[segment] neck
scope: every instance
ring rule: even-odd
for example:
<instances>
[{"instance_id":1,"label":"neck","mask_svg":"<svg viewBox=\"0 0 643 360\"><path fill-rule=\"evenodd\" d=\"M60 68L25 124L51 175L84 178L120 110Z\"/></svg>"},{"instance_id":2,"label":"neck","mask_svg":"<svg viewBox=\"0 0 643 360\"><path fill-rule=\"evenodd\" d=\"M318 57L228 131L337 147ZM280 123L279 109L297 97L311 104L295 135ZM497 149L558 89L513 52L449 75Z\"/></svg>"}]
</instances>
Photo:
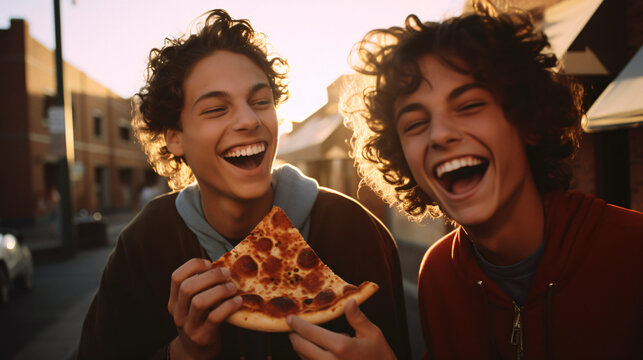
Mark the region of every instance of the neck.
<instances>
[{"instance_id":1,"label":"neck","mask_svg":"<svg viewBox=\"0 0 643 360\"><path fill-rule=\"evenodd\" d=\"M515 199L502 209L491 219L483 224L465 227L465 231L485 258L492 263L499 265L508 265L516 263L526 258L542 244L544 237L544 207L542 198L534 185L528 186L528 190L517 194Z\"/></svg>"},{"instance_id":2,"label":"neck","mask_svg":"<svg viewBox=\"0 0 643 360\"><path fill-rule=\"evenodd\" d=\"M250 200L241 200L228 197L214 196L205 189L201 189L201 200L205 218L208 223L220 234L228 239L244 239L272 208L274 195L272 189L262 197Z\"/></svg>"}]
</instances>

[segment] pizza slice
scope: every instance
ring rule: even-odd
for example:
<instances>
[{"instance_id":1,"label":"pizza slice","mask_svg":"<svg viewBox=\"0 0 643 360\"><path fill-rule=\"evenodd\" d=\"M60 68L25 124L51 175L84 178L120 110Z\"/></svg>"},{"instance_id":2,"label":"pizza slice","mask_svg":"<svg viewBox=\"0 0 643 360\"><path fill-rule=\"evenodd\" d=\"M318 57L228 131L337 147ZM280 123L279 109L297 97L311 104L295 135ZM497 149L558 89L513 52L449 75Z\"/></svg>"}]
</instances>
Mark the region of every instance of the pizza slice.
<instances>
[{"instance_id":1,"label":"pizza slice","mask_svg":"<svg viewBox=\"0 0 643 360\"><path fill-rule=\"evenodd\" d=\"M336 318L343 314L345 304L352 298L360 305L379 289L378 285L367 281L357 286L348 283L335 274L330 268L323 263L294 226L281 208L275 206L245 239L215 262L214 266L230 268L232 281L236 284L243 301L240 309L227 318L228 322L239 327L266 332L287 332L291 330L285 320L287 315L293 314L312 323L321 324Z\"/></svg>"}]
</instances>

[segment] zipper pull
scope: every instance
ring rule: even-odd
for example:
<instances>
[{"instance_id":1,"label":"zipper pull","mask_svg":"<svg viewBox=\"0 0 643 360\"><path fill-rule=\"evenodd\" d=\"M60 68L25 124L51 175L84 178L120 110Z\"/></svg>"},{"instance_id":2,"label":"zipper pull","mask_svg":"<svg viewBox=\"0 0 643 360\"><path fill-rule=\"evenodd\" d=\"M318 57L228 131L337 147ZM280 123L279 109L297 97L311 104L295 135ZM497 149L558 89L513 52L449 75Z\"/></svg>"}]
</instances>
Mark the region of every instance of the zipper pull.
<instances>
[{"instance_id":1,"label":"zipper pull","mask_svg":"<svg viewBox=\"0 0 643 360\"><path fill-rule=\"evenodd\" d=\"M523 341L521 311L522 309L513 301L514 311L514 316L512 332L511 337L511 344L516 347L516 359L518 360L522 359L523 353Z\"/></svg>"}]
</instances>

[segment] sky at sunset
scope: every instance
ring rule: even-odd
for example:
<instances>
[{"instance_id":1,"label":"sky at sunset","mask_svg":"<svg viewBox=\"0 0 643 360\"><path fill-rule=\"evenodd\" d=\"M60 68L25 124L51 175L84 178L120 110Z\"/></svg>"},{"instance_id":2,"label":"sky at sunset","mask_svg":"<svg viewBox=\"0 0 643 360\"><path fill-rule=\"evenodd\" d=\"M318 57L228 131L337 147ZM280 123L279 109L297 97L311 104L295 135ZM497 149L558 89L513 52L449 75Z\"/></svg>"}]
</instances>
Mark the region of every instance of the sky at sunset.
<instances>
[{"instance_id":1,"label":"sky at sunset","mask_svg":"<svg viewBox=\"0 0 643 360\"><path fill-rule=\"evenodd\" d=\"M235 18L248 18L256 30L264 32L276 52L287 59L290 65L290 98L279 110L279 116L290 120L301 121L326 102L326 87L340 75L351 71L347 64L347 57L351 48L368 30L402 24L407 14L414 13L422 20L438 20L461 13L464 0L396 0L329 0L325 1L289 0L255 1L231 0L208 1L198 0L173 1L161 0L60 0L62 10L63 55L67 61L83 71L92 78L124 97L131 97L143 84L143 75L149 50L154 47L160 47L165 36L178 36L186 32L195 18L213 8L224 8ZM54 49L53 0L0 0L0 28L8 29L11 17L28 20L31 35L46 46Z\"/></svg>"}]
</instances>

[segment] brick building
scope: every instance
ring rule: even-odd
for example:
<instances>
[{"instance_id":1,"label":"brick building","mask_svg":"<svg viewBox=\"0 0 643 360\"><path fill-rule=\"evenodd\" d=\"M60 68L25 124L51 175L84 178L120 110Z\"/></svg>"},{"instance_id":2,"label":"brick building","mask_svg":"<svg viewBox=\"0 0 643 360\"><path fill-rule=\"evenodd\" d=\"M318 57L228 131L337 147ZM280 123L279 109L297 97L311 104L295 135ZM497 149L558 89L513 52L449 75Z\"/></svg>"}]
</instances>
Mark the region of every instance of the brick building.
<instances>
[{"instance_id":1,"label":"brick building","mask_svg":"<svg viewBox=\"0 0 643 360\"><path fill-rule=\"evenodd\" d=\"M53 143L49 128L48 109L55 103L56 91L56 75L54 53L30 36L28 23L23 20L12 19L9 29L0 30L0 95L0 150L3 155L3 174L0 178L0 220L4 225L29 226L47 214L47 193L58 186L58 157L52 154ZM70 91L74 134L75 160L71 172L72 202L74 211L85 209L91 212L135 208L138 204L138 192L150 170L144 155L131 136L129 102L95 81L78 69L65 62L64 67L64 80L66 88Z\"/></svg>"}]
</instances>

